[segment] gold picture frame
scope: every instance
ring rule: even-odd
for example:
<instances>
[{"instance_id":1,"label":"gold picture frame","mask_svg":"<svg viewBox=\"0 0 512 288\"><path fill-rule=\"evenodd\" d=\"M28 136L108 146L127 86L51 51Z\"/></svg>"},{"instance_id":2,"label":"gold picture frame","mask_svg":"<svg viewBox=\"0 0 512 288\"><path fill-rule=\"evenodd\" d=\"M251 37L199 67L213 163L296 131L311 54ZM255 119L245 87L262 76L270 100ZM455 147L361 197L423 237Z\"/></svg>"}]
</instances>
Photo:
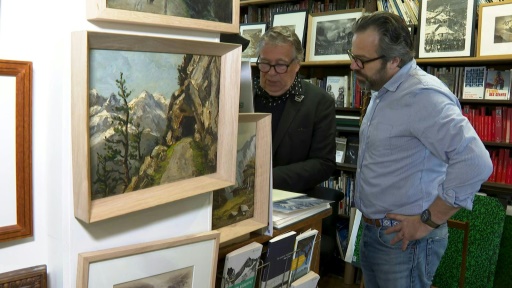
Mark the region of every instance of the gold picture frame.
<instances>
[{"instance_id":1,"label":"gold picture frame","mask_svg":"<svg viewBox=\"0 0 512 288\"><path fill-rule=\"evenodd\" d=\"M101 21L169 27L181 29L188 29L211 32L238 33L239 29L240 5L238 0L222 0L227 3L213 3L213 0L207 0L189 1L176 8L166 6L171 5L177 5L177 1L161 0L136 1L135 5L123 4L124 0L111 1L107 0L86 0L87 6L86 9L87 19L91 21ZM196 13L207 13L204 11L208 11L213 15L198 15L198 17L192 17L192 8L196 8ZM116 7L116 3L120 5L126 5L121 9L111 7ZM193 2L196 6L186 8L181 6L192 5ZM231 20L225 19L218 18L231 18ZM210 19L220 19L217 21Z\"/></svg>"},{"instance_id":2,"label":"gold picture frame","mask_svg":"<svg viewBox=\"0 0 512 288\"><path fill-rule=\"evenodd\" d=\"M240 236L246 235L257 230L268 226L269 220L270 179L271 163L271 114L265 113L239 113L238 146L237 177L237 183L233 186L214 191L212 195L213 200L212 223L213 228L221 233L220 239L221 245ZM220 198L221 194L226 198L221 207L215 199ZM232 209L232 202L236 202L236 209ZM225 194L230 194L230 197L225 196ZM250 125L244 127L244 123Z\"/></svg>"},{"instance_id":3,"label":"gold picture frame","mask_svg":"<svg viewBox=\"0 0 512 288\"><path fill-rule=\"evenodd\" d=\"M47 288L47 265L39 265L37 266L29 267L8 272L0 273L0 287L13 287L36 288Z\"/></svg>"},{"instance_id":4,"label":"gold picture frame","mask_svg":"<svg viewBox=\"0 0 512 288\"><path fill-rule=\"evenodd\" d=\"M478 25L479 29L477 47L477 57L493 57L497 59L509 60L511 56L512 40L508 32L512 18L512 2L507 2L479 3ZM486 30L486 33L481 32Z\"/></svg>"},{"instance_id":5,"label":"gold picture frame","mask_svg":"<svg viewBox=\"0 0 512 288\"><path fill-rule=\"evenodd\" d=\"M171 202L225 187L234 184L235 175L236 139L240 77L240 62L241 49L240 45L198 41L85 31L72 33L72 144L74 211L75 217L87 223L94 222ZM144 157L180 168L179 163L170 163L166 155L174 154L173 145L178 141L176 137L184 138L184 128L179 126L177 131L174 125L183 125L180 121L187 117L196 122L188 125L188 130L193 129L189 136L192 142L205 146L202 152L206 154L209 162L215 165L213 172L174 181L158 182L149 187L116 194L99 199L93 199L91 176L98 176L92 172L91 156L96 157L91 151L90 117L91 93L89 85L91 79L90 54L94 50L103 50L118 53L129 51L184 55L182 64L178 66L180 81L187 84L172 92L173 106L167 106L166 115L171 118L175 110L169 112L171 108L183 109L180 119L167 120L166 132L156 140L166 143L167 150L158 152L158 157L153 154ZM211 77L214 71L218 78L209 78L202 81L191 79L192 72L183 70L183 65L189 65L193 58L205 57L218 64L219 67L197 65L199 71L192 75L205 75ZM139 166L157 171L158 165L144 163ZM200 89L209 99L197 99ZM133 186L133 179L127 178L124 182ZM122 77L115 80L118 85L125 81ZM141 171L132 174L141 179ZM210 87L212 91L204 92L205 87ZM196 174L200 172L193 161ZM144 66L140 69L150 69ZM112 65L112 59L108 63Z\"/></svg>"},{"instance_id":6,"label":"gold picture frame","mask_svg":"<svg viewBox=\"0 0 512 288\"><path fill-rule=\"evenodd\" d=\"M32 185L32 62L8 60L0 60L0 97L5 105L2 111L2 121L4 126L8 126L0 146L9 156L0 153L2 160L0 170L11 171L13 175L7 175L8 179L0 179L5 180L3 190L0 195L6 203L0 214L3 223L0 227L0 242L29 237L33 236ZM15 105L7 105L11 102ZM11 119L4 118L9 116Z\"/></svg>"},{"instance_id":7,"label":"gold picture frame","mask_svg":"<svg viewBox=\"0 0 512 288\"><path fill-rule=\"evenodd\" d=\"M79 253L78 258L76 288L101 287L147 287L142 285L150 283L161 285L153 287L179 287L172 284L188 282L193 288L214 288L219 246L219 231L211 231L162 240L113 248L98 251ZM135 280L139 286L136 286Z\"/></svg>"}]
</instances>

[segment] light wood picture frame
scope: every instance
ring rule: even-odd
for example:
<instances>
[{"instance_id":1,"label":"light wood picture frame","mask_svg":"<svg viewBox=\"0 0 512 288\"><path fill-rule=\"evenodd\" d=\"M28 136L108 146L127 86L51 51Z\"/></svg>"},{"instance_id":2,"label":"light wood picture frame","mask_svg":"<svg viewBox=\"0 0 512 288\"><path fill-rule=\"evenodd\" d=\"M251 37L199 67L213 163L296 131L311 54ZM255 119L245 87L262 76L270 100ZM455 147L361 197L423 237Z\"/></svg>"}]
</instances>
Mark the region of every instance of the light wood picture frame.
<instances>
[{"instance_id":1,"label":"light wood picture frame","mask_svg":"<svg viewBox=\"0 0 512 288\"><path fill-rule=\"evenodd\" d=\"M221 232L220 240L221 244L240 236L246 235L259 229L268 226L269 215L270 182L271 160L271 115L267 113L240 113L239 117L237 165L237 177L235 185L218 190L213 191L212 196L213 209L212 214L212 228Z\"/></svg>"},{"instance_id":2,"label":"light wood picture frame","mask_svg":"<svg viewBox=\"0 0 512 288\"><path fill-rule=\"evenodd\" d=\"M298 11L278 12L272 14L271 27L280 26L287 26L294 30L304 46L305 43L306 25L308 15L307 10L296 10Z\"/></svg>"},{"instance_id":3,"label":"light wood picture frame","mask_svg":"<svg viewBox=\"0 0 512 288\"><path fill-rule=\"evenodd\" d=\"M35 288L47 288L47 265L38 265L34 266L16 270L3 273L0 273L0 287L12 287Z\"/></svg>"},{"instance_id":4,"label":"light wood picture frame","mask_svg":"<svg viewBox=\"0 0 512 288\"><path fill-rule=\"evenodd\" d=\"M208 0L186 1L181 2L168 0L149 0L145 1L141 0L87 0L86 9L87 19L91 21L100 21L147 25L184 29L188 29L211 32L238 33L239 26L240 8L239 0Z\"/></svg>"},{"instance_id":5,"label":"light wood picture frame","mask_svg":"<svg viewBox=\"0 0 512 288\"><path fill-rule=\"evenodd\" d=\"M349 9L342 10L308 14L308 27L306 47L306 53L305 62L319 61L318 62L326 61L349 60L347 52L351 47L353 33L351 31L352 26L356 20L362 16L365 10L363 9Z\"/></svg>"},{"instance_id":6,"label":"light wood picture frame","mask_svg":"<svg viewBox=\"0 0 512 288\"><path fill-rule=\"evenodd\" d=\"M111 287L119 288L130 287L148 287L142 285L156 285L150 287L182 287L205 288L214 287L219 247L219 231L211 231L150 242L119 247L96 251L80 253L78 257L76 288ZM188 286L172 286L178 283L186 283Z\"/></svg>"},{"instance_id":7,"label":"light wood picture frame","mask_svg":"<svg viewBox=\"0 0 512 288\"><path fill-rule=\"evenodd\" d=\"M0 131L3 136L0 142L0 178L3 187L0 191L0 197L3 203L0 212L0 242L29 237L33 236L32 160L32 61L0 60L0 98L3 104L0 110L2 125Z\"/></svg>"},{"instance_id":8,"label":"light wood picture frame","mask_svg":"<svg viewBox=\"0 0 512 288\"><path fill-rule=\"evenodd\" d=\"M240 24L240 35L249 40L249 44L246 49L242 53L242 58L249 60L252 62L256 62L258 58L257 47L260 39L265 32L268 25L264 22L258 23Z\"/></svg>"},{"instance_id":9,"label":"light wood picture frame","mask_svg":"<svg viewBox=\"0 0 512 288\"><path fill-rule=\"evenodd\" d=\"M75 217L87 223L91 223L182 199L232 185L235 181L235 169L237 126L241 46L232 44L85 31L72 33L72 145L74 210ZM181 83L164 104L165 117L149 114L154 108L142 110L137 125L133 103L114 97L116 91L109 91L104 95L111 95L108 101L97 103L99 93L89 85L97 73L104 72L102 68L91 68L91 54L101 51L111 52L106 71L104 79L114 70L113 80L118 88L117 94L127 96L134 91L130 86L138 81L123 78L118 69L127 69L132 66L125 64L131 57L120 57L124 66L115 66L114 58L119 53L139 52L151 59L153 54L175 56L183 60L181 64L159 63L165 70L150 70L154 65L141 66L144 72L134 71L136 75L156 75L167 69L179 80L168 79L169 84ZM140 134L139 141L126 140L123 145L113 147L124 152L121 158L110 159L114 150L106 140L117 127L114 122L124 123L122 131L127 131L117 141ZM154 131L139 123L148 118L161 122L165 129L158 137L150 140ZM143 143L149 146L133 165L132 152L132 143L144 147ZM117 178L112 178L112 166L127 162L130 166L118 166ZM98 133L93 134L99 122L111 125ZM95 121L98 111L107 111L107 117L100 121ZM126 121L117 120L113 108L123 118L133 117ZM154 101L158 94L144 90L138 97L151 93ZM108 176L113 188L108 188L115 193L107 193L109 182L103 183ZM92 186L103 184L101 191L93 191ZM142 85L150 87L152 82L146 80ZM177 148L187 140L187 148ZM119 175L125 175L124 181L118 182ZM110 103L123 103L112 108ZM126 111L122 114L117 110L124 107ZM99 138L102 146L95 146ZM119 190L120 183L124 186Z\"/></svg>"},{"instance_id":10,"label":"light wood picture frame","mask_svg":"<svg viewBox=\"0 0 512 288\"><path fill-rule=\"evenodd\" d=\"M479 7L477 56L481 57L486 56L498 56L508 60L512 55L512 38L509 31L511 27L509 23L512 23L512 1L504 2L480 3Z\"/></svg>"},{"instance_id":11,"label":"light wood picture frame","mask_svg":"<svg viewBox=\"0 0 512 288\"><path fill-rule=\"evenodd\" d=\"M474 26L476 14L476 0L460 1L430 0L421 2L419 14L418 35L419 39L418 50L418 58L458 57L466 57L473 56L474 52Z\"/></svg>"}]
</instances>

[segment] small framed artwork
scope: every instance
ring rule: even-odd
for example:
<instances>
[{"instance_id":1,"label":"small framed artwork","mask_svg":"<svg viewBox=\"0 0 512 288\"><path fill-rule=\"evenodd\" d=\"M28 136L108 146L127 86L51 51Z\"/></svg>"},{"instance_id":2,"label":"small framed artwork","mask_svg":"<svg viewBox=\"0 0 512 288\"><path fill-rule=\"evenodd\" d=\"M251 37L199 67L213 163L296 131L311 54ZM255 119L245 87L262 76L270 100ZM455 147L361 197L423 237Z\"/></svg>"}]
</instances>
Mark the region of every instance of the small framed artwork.
<instances>
[{"instance_id":1,"label":"small framed artwork","mask_svg":"<svg viewBox=\"0 0 512 288\"><path fill-rule=\"evenodd\" d=\"M32 62L8 60L0 60L0 99L2 103L0 107L0 118L2 122L0 129L1 138L0 139L0 181L2 185L0 196L2 203L0 211L0 242L29 237L33 236L32 186Z\"/></svg>"},{"instance_id":2,"label":"small framed artwork","mask_svg":"<svg viewBox=\"0 0 512 288\"><path fill-rule=\"evenodd\" d=\"M267 24L263 22L261 23L240 24L240 35L251 41L248 46L242 53L242 58L246 58L252 62L256 62L258 57L257 50L257 46L262 35L265 33Z\"/></svg>"},{"instance_id":3,"label":"small framed artwork","mask_svg":"<svg viewBox=\"0 0 512 288\"><path fill-rule=\"evenodd\" d=\"M185 1L153 0L88 0L86 8L87 19L93 21L100 21L157 26L213 32L238 33L240 9L239 0L207 0Z\"/></svg>"},{"instance_id":4,"label":"small framed artwork","mask_svg":"<svg viewBox=\"0 0 512 288\"><path fill-rule=\"evenodd\" d=\"M3 273L0 273L0 287L12 287L35 288L47 288L47 265L39 265L35 266L12 271Z\"/></svg>"},{"instance_id":5,"label":"small framed artwork","mask_svg":"<svg viewBox=\"0 0 512 288\"><path fill-rule=\"evenodd\" d=\"M418 58L451 57L468 57L473 55L474 39L474 30L476 0L460 1L430 0L421 2L418 35L419 39L418 48Z\"/></svg>"},{"instance_id":6,"label":"small framed artwork","mask_svg":"<svg viewBox=\"0 0 512 288\"><path fill-rule=\"evenodd\" d=\"M479 27L477 51L477 56L502 56L507 59L509 59L512 53L512 33L510 32L512 27L512 2L495 2L493 3L481 3L479 6ZM481 31L487 31L484 33Z\"/></svg>"},{"instance_id":7,"label":"small framed artwork","mask_svg":"<svg viewBox=\"0 0 512 288\"><path fill-rule=\"evenodd\" d=\"M307 15L307 10L297 10L299 11L287 12L279 12L272 14L271 27L280 26L287 26L294 30L297 35L301 41L302 44L304 44L305 29L306 25Z\"/></svg>"},{"instance_id":8,"label":"small framed artwork","mask_svg":"<svg viewBox=\"0 0 512 288\"><path fill-rule=\"evenodd\" d=\"M306 61L326 61L349 60L347 52L351 47L353 34L351 30L353 24L358 18L362 16L364 9L350 9L348 10L343 10L309 14L308 23L307 43L306 48Z\"/></svg>"},{"instance_id":9,"label":"small framed artwork","mask_svg":"<svg viewBox=\"0 0 512 288\"><path fill-rule=\"evenodd\" d=\"M212 195L213 201L212 228L221 232L221 243L225 242L267 226L268 222L269 212L271 157L271 115L267 113L239 113L237 149L237 168L235 185L213 191Z\"/></svg>"},{"instance_id":10,"label":"small framed artwork","mask_svg":"<svg viewBox=\"0 0 512 288\"><path fill-rule=\"evenodd\" d=\"M120 247L97 251L81 253L78 255L77 288L109 287L120 288L143 287L180 287L201 288L214 287L219 245L219 231L207 232L151 242Z\"/></svg>"},{"instance_id":11,"label":"small framed artwork","mask_svg":"<svg viewBox=\"0 0 512 288\"><path fill-rule=\"evenodd\" d=\"M83 31L72 33L72 117L73 185L75 217L87 223L95 222L233 185L235 181L235 166L237 129L241 46L232 44Z\"/></svg>"}]
</instances>

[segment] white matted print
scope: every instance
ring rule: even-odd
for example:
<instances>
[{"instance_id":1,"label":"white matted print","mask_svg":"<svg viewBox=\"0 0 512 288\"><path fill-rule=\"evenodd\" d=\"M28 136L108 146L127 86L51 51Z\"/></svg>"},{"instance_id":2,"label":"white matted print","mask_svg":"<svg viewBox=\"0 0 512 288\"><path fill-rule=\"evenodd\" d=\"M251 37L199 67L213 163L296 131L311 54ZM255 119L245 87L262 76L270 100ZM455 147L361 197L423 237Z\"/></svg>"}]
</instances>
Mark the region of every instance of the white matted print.
<instances>
[{"instance_id":1,"label":"white matted print","mask_svg":"<svg viewBox=\"0 0 512 288\"><path fill-rule=\"evenodd\" d=\"M497 2L495 3L482 3L479 7L479 30L477 52L477 56L506 55L510 56L512 53L512 2ZM481 32L485 30L485 34Z\"/></svg>"},{"instance_id":2,"label":"white matted print","mask_svg":"<svg viewBox=\"0 0 512 288\"><path fill-rule=\"evenodd\" d=\"M353 23L362 16L364 9L352 9L310 14L308 20L308 32L306 54L306 61L322 61L345 60L349 60L347 52L351 47L353 33L351 31Z\"/></svg>"},{"instance_id":3,"label":"white matted print","mask_svg":"<svg viewBox=\"0 0 512 288\"><path fill-rule=\"evenodd\" d=\"M280 12L272 14L272 20L271 25L272 27L279 26L286 26L294 30L297 35L301 41L302 44L304 44L305 28L306 27L307 11L305 10L298 10L300 11L286 12Z\"/></svg>"},{"instance_id":4,"label":"white matted print","mask_svg":"<svg viewBox=\"0 0 512 288\"><path fill-rule=\"evenodd\" d=\"M430 0L421 2L419 28L418 32L419 38L418 58L451 57L464 57L472 56L474 39L473 35L475 14L475 0L459 1L461 0Z\"/></svg>"},{"instance_id":5,"label":"white matted print","mask_svg":"<svg viewBox=\"0 0 512 288\"><path fill-rule=\"evenodd\" d=\"M77 283L77 288L110 287L182 287L201 288L214 287L220 234L216 231L202 233L157 241L79 254L78 260ZM142 282L147 285L156 283L160 286L142 286Z\"/></svg>"},{"instance_id":6,"label":"white matted print","mask_svg":"<svg viewBox=\"0 0 512 288\"><path fill-rule=\"evenodd\" d=\"M260 39L266 30L266 23L252 23L250 24L240 24L240 35L249 40L250 42L248 46L242 53L242 58L248 59L252 62L256 62L258 57L257 50L257 46Z\"/></svg>"}]
</instances>

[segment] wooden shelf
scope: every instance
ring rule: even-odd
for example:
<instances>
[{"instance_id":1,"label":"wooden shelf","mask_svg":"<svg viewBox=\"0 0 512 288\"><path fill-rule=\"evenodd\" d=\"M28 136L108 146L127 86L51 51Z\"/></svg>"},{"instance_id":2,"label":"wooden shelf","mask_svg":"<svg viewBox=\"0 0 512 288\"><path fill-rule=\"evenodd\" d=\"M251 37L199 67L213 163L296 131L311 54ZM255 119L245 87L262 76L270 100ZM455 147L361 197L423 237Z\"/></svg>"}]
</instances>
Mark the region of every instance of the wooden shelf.
<instances>
[{"instance_id":1,"label":"wooden shelf","mask_svg":"<svg viewBox=\"0 0 512 288\"><path fill-rule=\"evenodd\" d=\"M490 194L501 195L512 197L512 185L508 184L489 182L484 182L481 186L482 191Z\"/></svg>"},{"instance_id":2,"label":"wooden shelf","mask_svg":"<svg viewBox=\"0 0 512 288\"><path fill-rule=\"evenodd\" d=\"M240 0L240 5L241 7L251 5L258 5L271 4L285 2L292 2L289 0Z\"/></svg>"}]
</instances>

